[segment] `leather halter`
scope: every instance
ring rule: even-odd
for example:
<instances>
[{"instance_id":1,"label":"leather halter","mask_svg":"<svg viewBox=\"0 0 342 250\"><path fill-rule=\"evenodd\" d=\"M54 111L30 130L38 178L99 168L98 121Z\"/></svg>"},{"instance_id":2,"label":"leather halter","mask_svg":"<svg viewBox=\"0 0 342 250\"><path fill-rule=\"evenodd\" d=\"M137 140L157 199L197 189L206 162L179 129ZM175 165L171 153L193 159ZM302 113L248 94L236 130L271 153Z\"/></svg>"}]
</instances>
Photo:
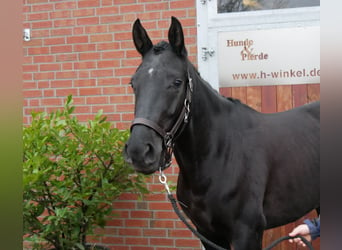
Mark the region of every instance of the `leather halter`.
<instances>
[{"instance_id":1,"label":"leather halter","mask_svg":"<svg viewBox=\"0 0 342 250\"><path fill-rule=\"evenodd\" d=\"M182 110L179 115L178 118L171 129L167 131L155 122L146 118L138 117L134 119L131 126L130 130L136 125L143 125L152 129L163 139L163 142L166 149L165 160L160 169L163 170L171 165L171 159L173 150L174 140L177 133L179 135L181 131L180 129L182 124L187 124L190 112L190 107L193 89L192 79L188 70L188 83L186 87L186 96L184 100L184 104Z\"/></svg>"}]
</instances>

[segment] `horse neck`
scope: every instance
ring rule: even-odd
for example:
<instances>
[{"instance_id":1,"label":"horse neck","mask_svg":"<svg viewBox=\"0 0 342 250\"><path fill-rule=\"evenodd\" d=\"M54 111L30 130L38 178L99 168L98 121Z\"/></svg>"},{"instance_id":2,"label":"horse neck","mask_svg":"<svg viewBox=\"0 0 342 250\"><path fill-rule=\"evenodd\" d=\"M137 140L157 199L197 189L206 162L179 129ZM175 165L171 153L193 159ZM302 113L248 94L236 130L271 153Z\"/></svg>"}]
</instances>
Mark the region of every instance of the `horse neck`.
<instances>
[{"instance_id":1,"label":"horse neck","mask_svg":"<svg viewBox=\"0 0 342 250\"><path fill-rule=\"evenodd\" d=\"M180 135L175 144L175 155L178 163L181 169L190 164L197 162L201 154L203 157L203 152L207 151L209 146L207 143L212 135L211 134L211 127L215 121L215 113L225 112L223 110L229 109L229 103L226 102L223 97L218 94L209 84L202 79L194 67L194 66L189 63L189 72L192 79L193 85L192 101L190 109L190 118L188 123Z\"/></svg>"},{"instance_id":2,"label":"horse neck","mask_svg":"<svg viewBox=\"0 0 342 250\"><path fill-rule=\"evenodd\" d=\"M175 155L178 163L181 169L189 170L189 166L196 167L196 163L207 156L208 152L211 152L212 142L218 142L223 135L228 136L233 133L236 128L243 129L243 127L253 126L254 118L258 113L238 101L230 100L222 96L200 77L195 68L191 65L189 70L193 83L192 101L190 111L190 117L189 122L175 143ZM244 123L240 123L243 119Z\"/></svg>"}]
</instances>

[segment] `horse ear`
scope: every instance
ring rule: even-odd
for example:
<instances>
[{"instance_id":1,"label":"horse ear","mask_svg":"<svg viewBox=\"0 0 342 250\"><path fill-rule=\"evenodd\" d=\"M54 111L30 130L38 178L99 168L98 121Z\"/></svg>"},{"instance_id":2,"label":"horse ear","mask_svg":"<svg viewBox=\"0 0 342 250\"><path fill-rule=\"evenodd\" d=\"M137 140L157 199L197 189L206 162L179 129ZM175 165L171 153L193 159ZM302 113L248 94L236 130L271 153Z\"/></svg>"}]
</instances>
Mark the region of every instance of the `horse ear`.
<instances>
[{"instance_id":1,"label":"horse ear","mask_svg":"<svg viewBox=\"0 0 342 250\"><path fill-rule=\"evenodd\" d=\"M169 41L171 46L177 55L182 56L187 56L187 52L184 43L184 38L182 26L178 19L172 16L172 20L171 25L169 29L168 36Z\"/></svg>"},{"instance_id":2,"label":"horse ear","mask_svg":"<svg viewBox=\"0 0 342 250\"><path fill-rule=\"evenodd\" d=\"M148 35L146 31L141 24L139 19L136 19L136 20L133 25L132 33L133 35L133 39L135 46L137 50L142 56L153 47L153 44Z\"/></svg>"}]
</instances>

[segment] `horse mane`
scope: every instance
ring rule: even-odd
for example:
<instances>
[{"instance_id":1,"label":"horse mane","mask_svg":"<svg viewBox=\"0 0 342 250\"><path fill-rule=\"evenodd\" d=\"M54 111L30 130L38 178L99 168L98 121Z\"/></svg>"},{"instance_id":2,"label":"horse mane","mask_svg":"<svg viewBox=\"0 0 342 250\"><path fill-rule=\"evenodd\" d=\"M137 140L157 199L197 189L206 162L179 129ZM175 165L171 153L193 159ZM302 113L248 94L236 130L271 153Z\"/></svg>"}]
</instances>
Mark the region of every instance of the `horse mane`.
<instances>
[{"instance_id":1,"label":"horse mane","mask_svg":"<svg viewBox=\"0 0 342 250\"><path fill-rule=\"evenodd\" d=\"M159 54L163 51L167 50L170 46L170 44L165 41L162 41L153 46L153 51L155 54Z\"/></svg>"},{"instance_id":2,"label":"horse mane","mask_svg":"<svg viewBox=\"0 0 342 250\"><path fill-rule=\"evenodd\" d=\"M230 97L226 97L224 96L226 99L236 104L244 104L238 99L237 99Z\"/></svg>"},{"instance_id":3,"label":"horse mane","mask_svg":"<svg viewBox=\"0 0 342 250\"><path fill-rule=\"evenodd\" d=\"M209 89L210 89L225 100L231 102L233 104L240 105L249 109L253 110L255 110L244 103L242 102L238 99L231 97L227 97L219 93L216 89L212 88L212 86L206 81L201 77L200 73L194 65L189 61L188 60L189 65L191 65L193 70L198 76L201 82L209 87Z\"/></svg>"}]
</instances>

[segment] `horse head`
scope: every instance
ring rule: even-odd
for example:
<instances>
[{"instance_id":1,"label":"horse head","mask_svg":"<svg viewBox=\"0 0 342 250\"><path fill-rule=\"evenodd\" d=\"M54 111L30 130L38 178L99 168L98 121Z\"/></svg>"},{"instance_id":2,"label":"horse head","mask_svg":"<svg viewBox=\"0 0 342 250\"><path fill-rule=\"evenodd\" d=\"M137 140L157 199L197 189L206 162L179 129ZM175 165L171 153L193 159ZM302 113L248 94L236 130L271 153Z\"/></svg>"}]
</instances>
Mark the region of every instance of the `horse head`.
<instances>
[{"instance_id":1,"label":"horse head","mask_svg":"<svg viewBox=\"0 0 342 250\"><path fill-rule=\"evenodd\" d=\"M184 37L182 27L179 21L174 16L168 32L168 37L169 43L162 41L154 46L146 31L141 24L138 18L133 25L133 39L135 47L142 57L142 62L131 79L131 85L134 91L135 97L135 119L132 124L130 137L125 147L125 155L126 161L132 164L136 171L146 174L151 174L166 165L168 150L168 138L175 135L169 131L176 132L174 128L178 117L183 113L184 107L184 101L187 97L187 87L189 80L187 53L184 43Z\"/></svg>"}]
</instances>

